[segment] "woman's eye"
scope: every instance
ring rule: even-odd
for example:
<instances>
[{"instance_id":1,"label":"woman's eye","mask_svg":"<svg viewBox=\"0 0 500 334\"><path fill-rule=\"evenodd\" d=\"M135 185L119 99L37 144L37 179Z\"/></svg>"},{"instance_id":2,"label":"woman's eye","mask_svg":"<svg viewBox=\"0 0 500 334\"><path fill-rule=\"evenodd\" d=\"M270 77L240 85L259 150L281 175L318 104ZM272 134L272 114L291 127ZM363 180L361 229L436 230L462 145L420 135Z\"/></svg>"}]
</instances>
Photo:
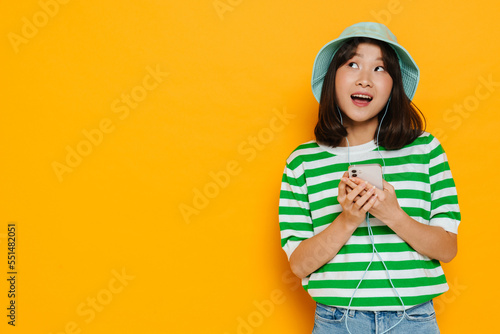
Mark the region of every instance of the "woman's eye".
<instances>
[{"instance_id":1,"label":"woman's eye","mask_svg":"<svg viewBox=\"0 0 500 334\"><path fill-rule=\"evenodd\" d=\"M352 68L358 68L358 66L355 62L351 62L347 64L349 65L348 66Z\"/></svg>"},{"instance_id":2,"label":"woman's eye","mask_svg":"<svg viewBox=\"0 0 500 334\"><path fill-rule=\"evenodd\" d=\"M385 68L382 66L377 66L375 69L375 71L385 71Z\"/></svg>"}]
</instances>

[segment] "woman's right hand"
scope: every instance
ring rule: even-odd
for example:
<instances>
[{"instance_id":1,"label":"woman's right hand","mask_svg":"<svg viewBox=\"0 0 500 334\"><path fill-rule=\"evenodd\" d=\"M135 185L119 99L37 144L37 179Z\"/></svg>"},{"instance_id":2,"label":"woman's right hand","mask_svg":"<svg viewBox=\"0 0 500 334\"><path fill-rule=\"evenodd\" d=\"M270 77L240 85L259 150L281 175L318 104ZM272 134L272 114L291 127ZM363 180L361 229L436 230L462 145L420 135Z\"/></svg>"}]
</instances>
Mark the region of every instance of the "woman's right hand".
<instances>
[{"instance_id":1,"label":"woman's right hand","mask_svg":"<svg viewBox=\"0 0 500 334\"><path fill-rule=\"evenodd\" d=\"M340 214L344 216L345 220L348 224L358 227L366 218L366 214L372 207L376 203L377 199L375 192L375 187L363 182L351 189L349 185L353 183L348 180L349 174L345 172L339 184L338 191L338 196L337 198L344 211Z\"/></svg>"}]
</instances>

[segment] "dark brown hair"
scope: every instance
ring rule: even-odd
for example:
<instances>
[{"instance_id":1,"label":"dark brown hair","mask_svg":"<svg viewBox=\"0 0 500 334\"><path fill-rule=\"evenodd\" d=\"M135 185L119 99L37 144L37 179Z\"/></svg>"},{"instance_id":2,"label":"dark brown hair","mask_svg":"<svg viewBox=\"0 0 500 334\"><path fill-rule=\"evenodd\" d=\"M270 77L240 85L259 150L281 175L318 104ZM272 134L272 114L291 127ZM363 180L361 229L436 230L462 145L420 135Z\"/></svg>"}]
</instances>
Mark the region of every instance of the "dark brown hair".
<instances>
[{"instance_id":1,"label":"dark brown hair","mask_svg":"<svg viewBox=\"0 0 500 334\"><path fill-rule=\"evenodd\" d=\"M353 57L359 44L364 43L374 44L380 47L385 68L393 80L393 84L389 106L381 126L377 145L381 146L387 149L399 149L415 140L425 130L425 118L418 108L409 100L404 91L400 66L396 53L388 44L374 39L359 37L348 40L342 45L336 53L333 58L324 79L319 107L318 122L314 131L318 143L333 147L337 147L347 135L347 130L341 123L335 91L335 77L337 69ZM378 119L380 123L384 113L379 111Z\"/></svg>"}]
</instances>

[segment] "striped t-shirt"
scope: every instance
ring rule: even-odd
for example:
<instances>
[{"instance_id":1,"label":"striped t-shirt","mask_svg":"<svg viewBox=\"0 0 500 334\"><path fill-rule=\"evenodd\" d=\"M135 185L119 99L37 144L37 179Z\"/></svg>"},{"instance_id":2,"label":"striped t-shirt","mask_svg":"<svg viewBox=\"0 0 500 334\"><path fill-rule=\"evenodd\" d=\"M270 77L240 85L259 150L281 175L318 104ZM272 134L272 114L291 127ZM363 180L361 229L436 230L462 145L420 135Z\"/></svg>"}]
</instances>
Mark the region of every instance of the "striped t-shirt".
<instances>
[{"instance_id":1,"label":"striped t-shirt","mask_svg":"<svg viewBox=\"0 0 500 334\"><path fill-rule=\"evenodd\" d=\"M460 217L456 190L445 153L437 139L428 133L424 133L412 143L398 150L384 150L381 146L380 155L374 142L348 148L344 147L331 148L312 141L298 146L288 158L282 181L279 214L282 247L289 258L300 242L324 230L343 210L337 200L338 185L343 174L350 164L362 164L377 163L384 166L384 179L394 186L399 205L410 217L423 224L442 227L447 231L457 233ZM447 291L448 287L445 276L439 261L431 259L415 251L380 220L370 217L370 224L373 230L375 246L386 265L393 283L407 308L423 303ZM347 307L354 292L372 257L372 247L366 222L363 222L333 259L302 280L303 286L316 302L339 307ZM351 308L361 310L402 310L402 304L390 283L385 268L376 255L352 301Z\"/></svg>"}]
</instances>

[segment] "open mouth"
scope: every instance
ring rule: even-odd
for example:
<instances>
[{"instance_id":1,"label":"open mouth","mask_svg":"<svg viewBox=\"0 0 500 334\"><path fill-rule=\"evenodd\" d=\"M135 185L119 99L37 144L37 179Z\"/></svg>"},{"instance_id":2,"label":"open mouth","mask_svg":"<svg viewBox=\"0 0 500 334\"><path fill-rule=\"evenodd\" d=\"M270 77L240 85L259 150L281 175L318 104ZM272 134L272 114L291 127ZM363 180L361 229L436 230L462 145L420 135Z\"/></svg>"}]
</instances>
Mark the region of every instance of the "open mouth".
<instances>
[{"instance_id":1,"label":"open mouth","mask_svg":"<svg viewBox=\"0 0 500 334\"><path fill-rule=\"evenodd\" d=\"M354 102L363 103L363 104L368 103L373 99L371 96L362 94L354 94L350 96L352 97L351 98Z\"/></svg>"}]
</instances>

